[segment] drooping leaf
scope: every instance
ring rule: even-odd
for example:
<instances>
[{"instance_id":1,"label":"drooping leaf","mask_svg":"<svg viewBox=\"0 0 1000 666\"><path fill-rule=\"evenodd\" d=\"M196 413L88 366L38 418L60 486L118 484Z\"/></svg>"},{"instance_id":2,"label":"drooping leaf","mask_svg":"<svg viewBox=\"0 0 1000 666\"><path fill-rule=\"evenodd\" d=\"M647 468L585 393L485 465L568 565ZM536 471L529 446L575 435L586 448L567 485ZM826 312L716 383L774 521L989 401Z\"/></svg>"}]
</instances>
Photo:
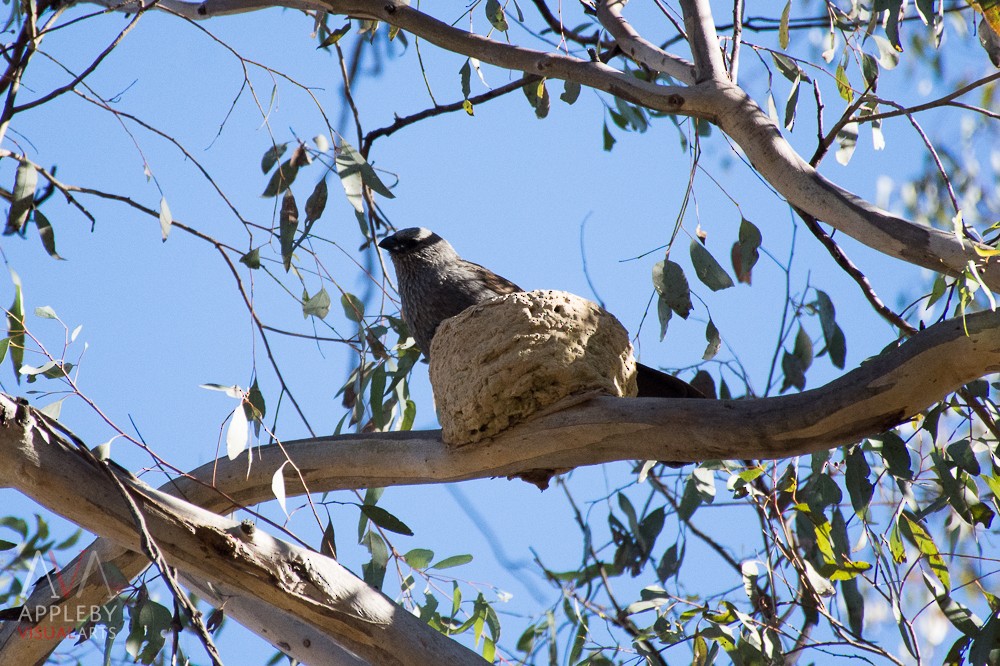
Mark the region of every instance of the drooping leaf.
<instances>
[{"instance_id":1,"label":"drooping leaf","mask_svg":"<svg viewBox=\"0 0 1000 666\"><path fill-rule=\"evenodd\" d=\"M812 341L810 337L800 325L795 340L793 350L793 354L800 362L802 370L804 371L811 367L814 356L814 350Z\"/></svg>"},{"instance_id":2,"label":"drooping leaf","mask_svg":"<svg viewBox=\"0 0 1000 666\"><path fill-rule=\"evenodd\" d=\"M279 144L273 145L263 154L261 162L261 169L264 174L267 174L274 166L283 154L286 152L288 144L286 143Z\"/></svg>"},{"instance_id":3,"label":"drooping leaf","mask_svg":"<svg viewBox=\"0 0 1000 666\"><path fill-rule=\"evenodd\" d=\"M266 414L266 407L264 397L259 387L256 377L253 383L247 392L247 396L243 403L244 412L248 420L253 423L255 429L255 433L259 436L261 424L263 419Z\"/></svg>"},{"instance_id":4,"label":"drooping leaf","mask_svg":"<svg viewBox=\"0 0 1000 666\"><path fill-rule=\"evenodd\" d=\"M393 194L384 184L378 176L374 169L352 145L343 140L338 149L335 163L336 169L349 201L360 215L364 210L363 204L362 189L365 185L375 192L387 198L394 198Z\"/></svg>"},{"instance_id":5,"label":"drooping leaf","mask_svg":"<svg viewBox=\"0 0 1000 666\"><path fill-rule=\"evenodd\" d=\"M858 133L858 124L855 122L849 122L838 133L836 137L839 146L836 152L836 161L845 167L850 161L856 148Z\"/></svg>"},{"instance_id":6,"label":"drooping leaf","mask_svg":"<svg viewBox=\"0 0 1000 666\"><path fill-rule=\"evenodd\" d=\"M742 217L737 242L734 244L731 259L737 279L740 283L751 284L752 270L759 259L759 248L763 239L759 230L752 222Z\"/></svg>"},{"instance_id":7,"label":"drooping leaf","mask_svg":"<svg viewBox=\"0 0 1000 666\"><path fill-rule=\"evenodd\" d=\"M328 519L328 524L324 530L320 545L320 553L335 560L337 559L337 554L335 532L331 519Z\"/></svg>"},{"instance_id":8,"label":"drooping leaf","mask_svg":"<svg viewBox=\"0 0 1000 666\"><path fill-rule=\"evenodd\" d=\"M288 272L290 270L296 232L297 232L299 212L293 195L290 190L286 190L282 202L279 218L279 231L280 247L284 269Z\"/></svg>"},{"instance_id":9,"label":"drooping leaf","mask_svg":"<svg viewBox=\"0 0 1000 666\"><path fill-rule=\"evenodd\" d=\"M20 232L24 226L33 207L38 175L34 165L26 160L21 160L16 170L14 187L11 194L11 204L5 229L4 236Z\"/></svg>"},{"instance_id":10,"label":"drooping leaf","mask_svg":"<svg viewBox=\"0 0 1000 666\"><path fill-rule=\"evenodd\" d=\"M305 319L311 316L315 316L321 319L325 319L331 307L331 299L324 287L314 295L310 297L303 302L303 315Z\"/></svg>"},{"instance_id":11,"label":"drooping leaf","mask_svg":"<svg viewBox=\"0 0 1000 666\"><path fill-rule=\"evenodd\" d=\"M672 310L666 299L662 295L657 297L657 309L658 321L660 325L660 334L659 338L661 343L665 337L670 320L672 317Z\"/></svg>"},{"instance_id":12,"label":"drooping leaf","mask_svg":"<svg viewBox=\"0 0 1000 666\"><path fill-rule=\"evenodd\" d=\"M372 557L371 561L362 565L363 579L369 585L381 590L385 575L389 552L384 540L376 531L368 530L360 542L369 550Z\"/></svg>"},{"instance_id":13,"label":"drooping leaf","mask_svg":"<svg viewBox=\"0 0 1000 666\"><path fill-rule=\"evenodd\" d=\"M51 224L47 218L40 210L36 209L32 215L39 233L39 236L44 248L51 258L58 260L64 260L56 251L54 232Z\"/></svg>"},{"instance_id":14,"label":"drooping leaf","mask_svg":"<svg viewBox=\"0 0 1000 666\"><path fill-rule=\"evenodd\" d=\"M785 5L780 18L778 38L779 36L779 45L781 49L787 49L789 42L789 22L791 6L791 0L788 0Z\"/></svg>"},{"instance_id":15,"label":"drooping leaf","mask_svg":"<svg viewBox=\"0 0 1000 666\"><path fill-rule=\"evenodd\" d=\"M165 242L168 236L173 222L173 218L166 200L165 197L161 197L159 216L159 220L161 229L162 241Z\"/></svg>"},{"instance_id":16,"label":"drooping leaf","mask_svg":"<svg viewBox=\"0 0 1000 666\"><path fill-rule=\"evenodd\" d=\"M664 261L654 264L652 273L653 285L663 301L676 313L683 318L687 318L693 308L688 282L681 266L666 258Z\"/></svg>"},{"instance_id":17,"label":"drooping leaf","mask_svg":"<svg viewBox=\"0 0 1000 666\"><path fill-rule=\"evenodd\" d=\"M690 256L698 278L707 286L714 291L722 290L734 286L732 279L718 262L701 243L693 239L690 246Z\"/></svg>"},{"instance_id":18,"label":"drooping leaf","mask_svg":"<svg viewBox=\"0 0 1000 666\"><path fill-rule=\"evenodd\" d=\"M345 293L341 297L341 303L346 317L350 320L359 323L363 320L365 311L363 302L353 294Z\"/></svg>"},{"instance_id":19,"label":"drooping leaf","mask_svg":"<svg viewBox=\"0 0 1000 666\"><path fill-rule=\"evenodd\" d=\"M413 531L399 519L386 510L376 505L362 504L360 508L364 516L380 527L386 530L409 536L413 535Z\"/></svg>"},{"instance_id":20,"label":"drooping leaf","mask_svg":"<svg viewBox=\"0 0 1000 666\"><path fill-rule=\"evenodd\" d=\"M315 186L313 191L307 199L305 207L305 220L307 224L311 224L320 218L326 206L328 195L327 183L324 177Z\"/></svg>"},{"instance_id":21,"label":"drooping leaf","mask_svg":"<svg viewBox=\"0 0 1000 666\"><path fill-rule=\"evenodd\" d=\"M703 360L710 360L715 357L721 347L721 338L718 330L711 317L706 327L705 336L708 344L703 355Z\"/></svg>"},{"instance_id":22,"label":"drooping leaf","mask_svg":"<svg viewBox=\"0 0 1000 666\"><path fill-rule=\"evenodd\" d=\"M345 35L350 31L351 26L351 22L349 19L344 25L330 33L316 48L327 48L335 44Z\"/></svg>"},{"instance_id":23,"label":"drooping leaf","mask_svg":"<svg viewBox=\"0 0 1000 666\"><path fill-rule=\"evenodd\" d=\"M905 511L899 517L899 527L902 534L913 543L925 558L932 572L941 583L946 591L950 591L951 587L949 570L932 537L912 513Z\"/></svg>"},{"instance_id":24,"label":"drooping leaf","mask_svg":"<svg viewBox=\"0 0 1000 666\"><path fill-rule=\"evenodd\" d=\"M856 445L846 456L846 483L853 507L857 515L862 516L867 509L874 492L874 487L869 478L871 471L864 454L862 446Z\"/></svg>"},{"instance_id":25,"label":"drooping leaf","mask_svg":"<svg viewBox=\"0 0 1000 666\"><path fill-rule=\"evenodd\" d=\"M16 380L20 384L20 376L19 371L23 364L23 360L25 344L25 335L22 282L19 276L14 270L10 269L11 279L15 292L13 301L7 312L7 338L9 342L9 351Z\"/></svg>"},{"instance_id":26,"label":"drooping leaf","mask_svg":"<svg viewBox=\"0 0 1000 666\"><path fill-rule=\"evenodd\" d=\"M239 261L251 269L259 269L261 265L260 254L260 247L253 249L242 256Z\"/></svg>"},{"instance_id":27,"label":"drooping leaf","mask_svg":"<svg viewBox=\"0 0 1000 666\"><path fill-rule=\"evenodd\" d=\"M249 437L248 420L241 402L232 413L230 423L227 429L226 436L227 455L230 460L234 460L246 449Z\"/></svg>"},{"instance_id":28,"label":"drooping leaf","mask_svg":"<svg viewBox=\"0 0 1000 666\"><path fill-rule=\"evenodd\" d=\"M279 505L287 517L288 514L286 503L286 496L285 483L283 473L284 467L290 462L285 460L272 475L271 484L271 490Z\"/></svg>"},{"instance_id":29,"label":"drooping leaf","mask_svg":"<svg viewBox=\"0 0 1000 666\"><path fill-rule=\"evenodd\" d=\"M467 100L469 98L471 91L471 66L470 61L468 58L460 69L460 81L463 98Z\"/></svg>"},{"instance_id":30,"label":"drooping leaf","mask_svg":"<svg viewBox=\"0 0 1000 666\"><path fill-rule=\"evenodd\" d=\"M485 7L486 15L491 25L496 29L502 32L507 32L509 28L503 9L498 0L487 0Z\"/></svg>"},{"instance_id":31,"label":"drooping leaf","mask_svg":"<svg viewBox=\"0 0 1000 666\"><path fill-rule=\"evenodd\" d=\"M531 81L525 84L522 89L527 100L534 110L538 119L544 119L548 115L550 108L550 99L546 84L546 79L543 78L537 81ZM605 143L607 147L607 137Z\"/></svg>"},{"instance_id":32,"label":"drooping leaf","mask_svg":"<svg viewBox=\"0 0 1000 666\"><path fill-rule=\"evenodd\" d=\"M579 97L581 90L581 84L575 81L566 80L564 83L564 90L560 97L561 100L568 104L572 105Z\"/></svg>"},{"instance_id":33,"label":"drooping leaf","mask_svg":"<svg viewBox=\"0 0 1000 666\"><path fill-rule=\"evenodd\" d=\"M271 177L261 197L269 198L274 197L286 191L294 181L298 172L298 167L292 165L290 161L284 161Z\"/></svg>"},{"instance_id":34,"label":"drooping leaf","mask_svg":"<svg viewBox=\"0 0 1000 666\"><path fill-rule=\"evenodd\" d=\"M845 69L842 63L836 68L835 78L838 91L840 95L846 102L851 103L854 97L854 92L851 86Z\"/></svg>"}]
</instances>

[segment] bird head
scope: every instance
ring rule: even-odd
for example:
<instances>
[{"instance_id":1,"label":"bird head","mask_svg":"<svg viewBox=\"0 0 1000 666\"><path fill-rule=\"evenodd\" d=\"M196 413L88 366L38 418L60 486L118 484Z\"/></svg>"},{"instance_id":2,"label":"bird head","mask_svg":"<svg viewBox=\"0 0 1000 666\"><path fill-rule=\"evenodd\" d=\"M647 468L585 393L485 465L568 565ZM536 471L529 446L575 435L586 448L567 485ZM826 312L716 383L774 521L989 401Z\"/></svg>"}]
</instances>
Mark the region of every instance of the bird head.
<instances>
[{"instance_id":1,"label":"bird head","mask_svg":"<svg viewBox=\"0 0 1000 666\"><path fill-rule=\"evenodd\" d=\"M437 234L425 228L419 227L413 227L400 230L388 236L378 243L379 247L388 251L390 255L394 260L402 258L421 258L428 260L458 258L451 245Z\"/></svg>"}]
</instances>

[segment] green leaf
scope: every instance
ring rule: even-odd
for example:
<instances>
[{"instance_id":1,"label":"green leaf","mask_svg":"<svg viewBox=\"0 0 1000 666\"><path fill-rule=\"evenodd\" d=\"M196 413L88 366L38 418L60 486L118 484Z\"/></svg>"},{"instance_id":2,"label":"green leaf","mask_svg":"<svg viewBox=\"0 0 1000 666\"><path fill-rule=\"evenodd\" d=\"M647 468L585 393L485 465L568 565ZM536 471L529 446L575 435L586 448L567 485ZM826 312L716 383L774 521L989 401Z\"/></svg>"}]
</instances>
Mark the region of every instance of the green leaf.
<instances>
[{"instance_id":1,"label":"green leaf","mask_svg":"<svg viewBox=\"0 0 1000 666\"><path fill-rule=\"evenodd\" d=\"M789 388L793 387L799 390L804 390L806 385L805 370L800 359L791 353L784 350L782 360L783 383L780 392L783 392Z\"/></svg>"},{"instance_id":2,"label":"green leaf","mask_svg":"<svg viewBox=\"0 0 1000 666\"><path fill-rule=\"evenodd\" d=\"M952 598L944 588L940 587L935 579L925 572L921 572L926 586L930 590L942 612L952 625L966 636L974 638L979 634L982 626L982 620L969 609Z\"/></svg>"},{"instance_id":3,"label":"green leaf","mask_svg":"<svg viewBox=\"0 0 1000 666\"><path fill-rule=\"evenodd\" d=\"M448 557L432 565L430 568L440 570L460 566L468 563L473 560L473 556L468 554L459 555Z\"/></svg>"},{"instance_id":4,"label":"green leaf","mask_svg":"<svg viewBox=\"0 0 1000 666\"><path fill-rule=\"evenodd\" d=\"M462 94L465 101L469 98L471 91L471 64L470 59L466 59L463 65L460 69L460 78Z\"/></svg>"},{"instance_id":5,"label":"green leaf","mask_svg":"<svg viewBox=\"0 0 1000 666\"><path fill-rule=\"evenodd\" d=\"M721 338L718 330L712 319L710 318L706 328L705 336L708 344L703 355L703 361L712 360L721 348Z\"/></svg>"},{"instance_id":6,"label":"green leaf","mask_svg":"<svg viewBox=\"0 0 1000 666\"><path fill-rule=\"evenodd\" d=\"M290 269L296 231L298 226L298 212L297 205L291 191L286 189L282 202L279 218L279 228L280 246L284 269L287 273Z\"/></svg>"},{"instance_id":7,"label":"green leaf","mask_svg":"<svg viewBox=\"0 0 1000 666\"><path fill-rule=\"evenodd\" d=\"M305 207L306 223L309 224L319 219L323 212L327 203L328 193L326 178L322 178L315 186L313 191L307 199Z\"/></svg>"},{"instance_id":8,"label":"green leaf","mask_svg":"<svg viewBox=\"0 0 1000 666\"><path fill-rule=\"evenodd\" d=\"M486 15L491 25L496 29L502 32L507 32L509 27L505 17L503 9L498 0L487 0L485 8Z\"/></svg>"},{"instance_id":9,"label":"green leaf","mask_svg":"<svg viewBox=\"0 0 1000 666\"><path fill-rule=\"evenodd\" d=\"M260 254L260 248L255 248L243 255L239 260L242 263L251 269L259 269L261 265Z\"/></svg>"},{"instance_id":10,"label":"green leaf","mask_svg":"<svg viewBox=\"0 0 1000 666\"><path fill-rule=\"evenodd\" d=\"M345 35L350 31L351 25L351 21L348 19L344 25L330 33L318 46L317 48L327 48L335 44Z\"/></svg>"},{"instance_id":11,"label":"green leaf","mask_svg":"<svg viewBox=\"0 0 1000 666\"><path fill-rule=\"evenodd\" d=\"M858 589L857 577L839 581L840 587L845 604L847 608L849 625L853 633L858 636L862 636L864 625L864 598Z\"/></svg>"},{"instance_id":12,"label":"green leaf","mask_svg":"<svg viewBox=\"0 0 1000 666\"><path fill-rule=\"evenodd\" d=\"M579 97L581 90L581 86L577 81L564 80L564 90L560 97L561 100L568 104L572 105Z\"/></svg>"},{"instance_id":13,"label":"green leaf","mask_svg":"<svg viewBox=\"0 0 1000 666\"><path fill-rule=\"evenodd\" d=\"M793 349L793 354L800 362L803 371L807 370L811 366L814 356L812 340L800 325L797 333Z\"/></svg>"},{"instance_id":14,"label":"green leaf","mask_svg":"<svg viewBox=\"0 0 1000 666\"><path fill-rule=\"evenodd\" d=\"M525 96L529 103L535 111L536 117L543 120L548 115L550 108L550 99L546 84L544 77L542 80L529 82L522 87ZM607 139L605 143L607 147Z\"/></svg>"},{"instance_id":15,"label":"green leaf","mask_svg":"<svg viewBox=\"0 0 1000 666\"><path fill-rule=\"evenodd\" d=\"M304 301L303 306L303 315L305 319L311 316L315 316L321 319L325 319L330 310L331 300L324 287L318 292Z\"/></svg>"},{"instance_id":16,"label":"green leaf","mask_svg":"<svg viewBox=\"0 0 1000 666\"><path fill-rule=\"evenodd\" d=\"M338 149L335 163L336 169L349 201L358 213L363 213L363 207L362 186L366 186L377 193L387 198L395 198L392 193L379 178L374 169L353 146L346 141L342 141Z\"/></svg>"},{"instance_id":17,"label":"green leaf","mask_svg":"<svg viewBox=\"0 0 1000 666\"><path fill-rule=\"evenodd\" d=\"M336 560L337 558L337 554L335 538L335 532L332 520L328 519L328 523L323 533L320 546L320 553Z\"/></svg>"},{"instance_id":18,"label":"green leaf","mask_svg":"<svg viewBox=\"0 0 1000 666\"><path fill-rule=\"evenodd\" d=\"M341 297L341 303L346 317L353 322L359 323L363 320L365 311L364 304L359 298L352 294L344 292Z\"/></svg>"},{"instance_id":19,"label":"green leaf","mask_svg":"<svg viewBox=\"0 0 1000 666\"><path fill-rule=\"evenodd\" d=\"M815 306L818 312L827 351L830 355L831 361L838 369L843 369L846 361L846 341L842 330L836 322L836 313L832 301L826 293L820 290L816 290L817 296Z\"/></svg>"},{"instance_id":20,"label":"green leaf","mask_svg":"<svg viewBox=\"0 0 1000 666\"><path fill-rule=\"evenodd\" d=\"M362 538L362 543L369 551L372 557L371 561L362 565L363 579L369 585L381 590L385 575L389 552L384 540L375 531L368 530Z\"/></svg>"},{"instance_id":21,"label":"green leaf","mask_svg":"<svg viewBox=\"0 0 1000 666\"><path fill-rule=\"evenodd\" d=\"M796 117L797 105L802 79L798 76L793 82L786 104L785 109L784 125L786 129L791 130L793 129Z\"/></svg>"},{"instance_id":22,"label":"green leaf","mask_svg":"<svg viewBox=\"0 0 1000 666\"><path fill-rule=\"evenodd\" d=\"M663 296L658 296L657 303L657 309L658 321L660 325L660 334L659 339L662 342L666 334L669 322L672 316L672 311L669 304Z\"/></svg>"},{"instance_id":23,"label":"green leaf","mask_svg":"<svg viewBox=\"0 0 1000 666\"><path fill-rule=\"evenodd\" d=\"M879 74L879 65L877 60L872 56L866 53L862 53L862 73L867 87L870 87L873 93L877 88L877 82Z\"/></svg>"},{"instance_id":24,"label":"green leaf","mask_svg":"<svg viewBox=\"0 0 1000 666\"><path fill-rule=\"evenodd\" d=\"M652 277L654 287L670 309L683 318L687 318L693 308L688 282L681 266L667 259L662 262L657 262L653 267Z\"/></svg>"},{"instance_id":25,"label":"green leaf","mask_svg":"<svg viewBox=\"0 0 1000 666\"><path fill-rule=\"evenodd\" d=\"M603 147L604 151L609 152L612 150L613 146L616 142L616 140L610 132L606 120L603 125Z\"/></svg>"},{"instance_id":26,"label":"green leaf","mask_svg":"<svg viewBox=\"0 0 1000 666\"><path fill-rule=\"evenodd\" d=\"M702 244L697 240L692 240L690 247L690 256L698 278L713 291L718 291L734 286L733 281L722 267Z\"/></svg>"},{"instance_id":27,"label":"green leaf","mask_svg":"<svg viewBox=\"0 0 1000 666\"><path fill-rule=\"evenodd\" d=\"M246 400L243 401L244 411L248 421L252 422L255 427L255 432L259 437L261 423L266 413L266 407L263 395L259 388L257 379L255 378L253 383L248 390Z\"/></svg>"},{"instance_id":28,"label":"green leaf","mask_svg":"<svg viewBox=\"0 0 1000 666\"><path fill-rule=\"evenodd\" d=\"M789 21L791 6L791 0L788 0L783 10L780 18L778 38L779 38L779 45L781 49L787 49L789 42Z\"/></svg>"},{"instance_id":29,"label":"green leaf","mask_svg":"<svg viewBox=\"0 0 1000 666\"><path fill-rule=\"evenodd\" d=\"M36 307L34 311L34 315L39 318L57 320L59 319L53 308L50 306L42 306L40 307Z\"/></svg>"},{"instance_id":30,"label":"green leaf","mask_svg":"<svg viewBox=\"0 0 1000 666\"><path fill-rule=\"evenodd\" d=\"M854 97L854 92L851 86L845 70L843 64L839 64L836 70L835 77L837 88L840 95L846 102L851 103Z\"/></svg>"},{"instance_id":31,"label":"green leaf","mask_svg":"<svg viewBox=\"0 0 1000 666\"><path fill-rule=\"evenodd\" d=\"M734 245L731 255L731 259L737 279L740 283L751 284L752 270L759 259L759 248L763 239L759 230L752 222L745 218L741 218L738 240Z\"/></svg>"},{"instance_id":32,"label":"green leaf","mask_svg":"<svg viewBox=\"0 0 1000 666\"><path fill-rule=\"evenodd\" d=\"M931 536L914 516L907 511L900 514L898 525L902 534L916 546L923 556L925 556L932 573L937 577L947 591L951 590L949 570L945 562Z\"/></svg>"},{"instance_id":33,"label":"green leaf","mask_svg":"<svg viewBox=\"0 0 1000 666\"><path fill-rule=\"evenodd\" d=\"M409 566L416 569L425 569L433 559L434 555L433 551L426 549L421 549L412 549L403 556Z\"/></svg>"},{"instance_id":34,"label":"green leaf","mask_svg":"<svg viewBox=\"0 0 1000 666\"><path fill-rule=\"evenodd\" d=\"M906 480L912 480L911 460L908 448L900 436L892 431L881 434L881 447L880 451L889 473L898 478Z\"/></svg>"},{"instance_id":35,"label":"green leaf","mask_svg":"<svg viewBox=\"0 0 1000 666\"><path fill-rule=\"evenodd\" d=\"M51 224L41 211L36 209L33 214L33 218L38 230L40 239L46 252L54 259L59 260L64 260L56 251L54 232Z\"/></svg>"},{"instance_id":36,"label":"green leaf","mask_svg":"<svg viewBox=\"0 0 1000 666\"><path fill-rule=\"evenodd\" d=\"M383 529L408 536L413 536L412 530L401 521L389 512L382 508L376 505L362 504L360 508L363 514L374 523Z\"/></svg>"},{"instance_id":37,"label":"green leaf","mask_svg":"<svg viewBox=\"0 0 1000 666\"><path fill-rule=\"evenodd\" d=\"M27 220L29 214L34 206L34 196L37 184L38 175L34 166L26 160L21 160L15 174L15 180L8 217L4 234L7 235L20 232Z\"/></svg>"},{"instance_id":38,"label":"green leaf","mask_svg":"<svg viewBox=\"0 0 1000 666\"><path fill-rule=\"evenodd\" d=\"M271 177L261 197L269 198L274 197L286 191L295 180L299 167L292 165L291 161L284 161Z\"/></svg>"},{"instance_id":39,"label":"green leaf","mask_svg":"<svg viewBox=\"0 0 1000 666\"><path fill-rule=\"evenodd\" d=\"M851 500L852 505L857 515L862 516L865 512L872 498L874 491L874 487L869 478L871 471L864 454L862 446L858 445L852 448L849 454L845 455L847 468L846 473L846 484Z\"/></svg>"},{"instance_id":40,"label":"green leaf","mask_svg":"<svg viewBox=\"0 0 1000 666\"><path fill-rule=\"evenodd\" d=\"M20 383L20 376L19 371L23 364L25 341L24 317L22 284L18 275L14 270L10 269L12 283L15 289L13 304L8 308L7 315L9 347L10 356L17 382Z\"/></svg>"},{"instance_id":41,"label":"green leaf","mask_svg":"<svg viewBox=\"0 0 1000 666\"><path fill-rule=\"evenodd\" d=\"M280 144L272 145L264 154L261 161L261 169L264 174L267 174L274 166L283 154L286 152L288 144L286 143L282 143Z\"/></svg>"}]
</instances>

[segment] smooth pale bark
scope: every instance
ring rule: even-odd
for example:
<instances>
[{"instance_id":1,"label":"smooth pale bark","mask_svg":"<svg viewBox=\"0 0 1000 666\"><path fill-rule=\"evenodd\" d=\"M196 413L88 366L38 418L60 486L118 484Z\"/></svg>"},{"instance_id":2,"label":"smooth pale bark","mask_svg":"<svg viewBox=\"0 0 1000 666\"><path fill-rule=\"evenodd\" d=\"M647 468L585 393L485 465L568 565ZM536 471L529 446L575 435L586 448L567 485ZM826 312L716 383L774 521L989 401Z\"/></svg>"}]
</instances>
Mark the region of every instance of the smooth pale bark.
<instances>
[{"instance_id":1,"label":"smooth pale bark","mask_svg":"<svg viewBox=\"0 0 1000 666\"><path fill-rule=\"evenodd\" d=\"M280 637L271 632L265 635L300 655L305 663L358 664L346 658L350 652L368 663L384 665L485 664L483 658L435 630L379 592L365 584L331 558L285 543L250 525L240 524L152 489L126 472L114 471L140 509L150 533L170 565L203 585L212 585L222 597L241 597L264 603L232 604L236 612L268 612L255 620L262 625L279 617L308 623L340 645L334 660L328 660L326 641L314 644L301 634ZM0 450L5 463L0 469L0 484L21 492L87 530L106 537L133 551L141 551L140 537L125 500L100 463L94 463L47 425L44 417L4 396L0 398ZM5 652L2 663L32 663L12 660Z\"/></svg>"}]
</instances>

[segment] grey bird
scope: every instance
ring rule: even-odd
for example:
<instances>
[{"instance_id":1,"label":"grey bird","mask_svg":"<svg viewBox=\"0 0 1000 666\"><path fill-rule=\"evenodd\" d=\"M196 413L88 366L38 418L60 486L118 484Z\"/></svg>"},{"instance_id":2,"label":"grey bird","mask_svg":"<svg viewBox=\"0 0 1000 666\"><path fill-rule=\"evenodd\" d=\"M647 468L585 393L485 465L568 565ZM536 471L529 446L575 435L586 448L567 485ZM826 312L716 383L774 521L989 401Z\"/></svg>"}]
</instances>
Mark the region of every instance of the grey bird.
<instances>
[{"instance_id":1,"label":"grey bird","mask_svg":"<svg viewBox=\"0 0 1000 666\"><path fill-rule=\"evenodd\" d=\"M396 271L398 288L401 299L401 314L419 348L428 356L435 331L442 321L494 296L523 291L519 286L478 264L462 259L451 245L436 233L424 228L406 228L386 237L378 245L389 253ZM704 394L683 380L641 364L637 364L638 397L687 398L705 398Z\"/></svg>"}]
</instances>

